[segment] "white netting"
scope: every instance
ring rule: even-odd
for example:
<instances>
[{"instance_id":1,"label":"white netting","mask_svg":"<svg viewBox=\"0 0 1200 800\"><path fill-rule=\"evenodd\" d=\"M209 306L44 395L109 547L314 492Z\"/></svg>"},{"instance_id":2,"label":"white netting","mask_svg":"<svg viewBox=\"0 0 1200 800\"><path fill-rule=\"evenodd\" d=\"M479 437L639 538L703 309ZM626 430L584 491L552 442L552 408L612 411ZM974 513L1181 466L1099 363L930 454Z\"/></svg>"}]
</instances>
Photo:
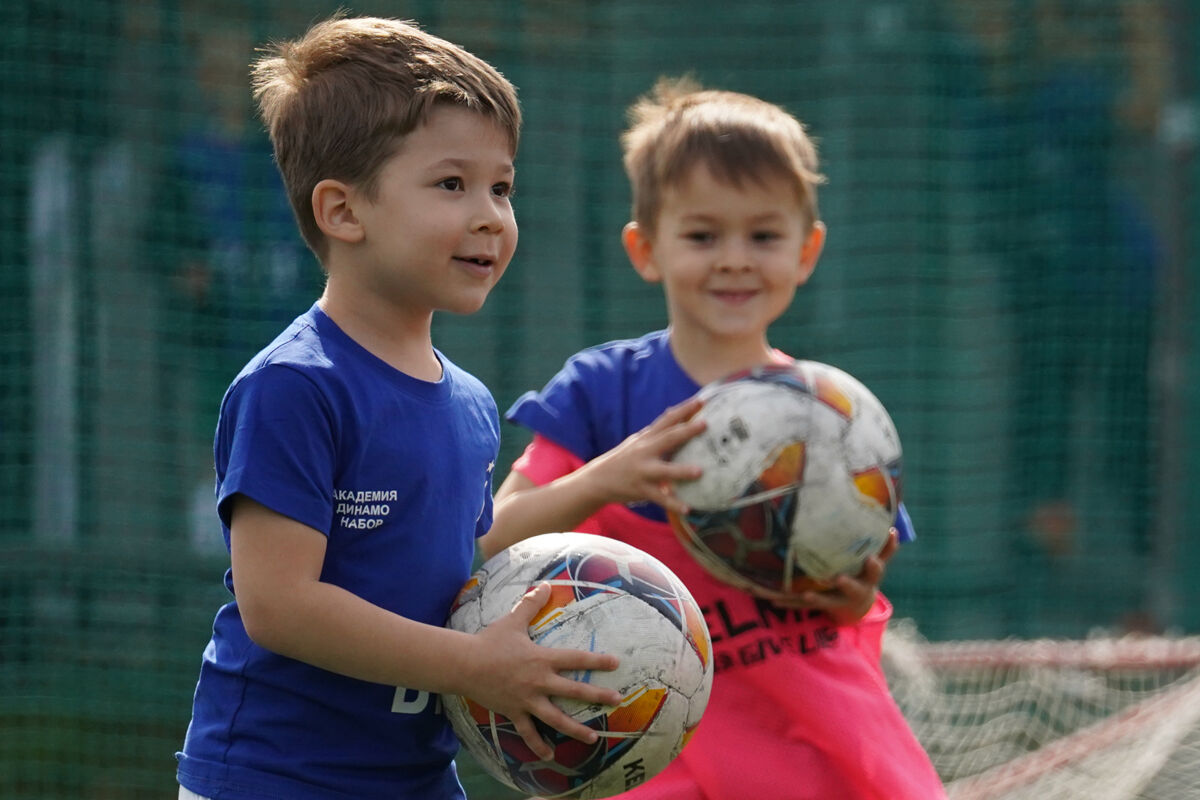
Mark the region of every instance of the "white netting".
<instances>
[{"instance_id":1,"label":"white netting","mask_svg":"<svg viewBox=\"0 0 1200 800\"><path fill-rule=\"evenodd\" d=\"M889 628L884 649L884 666L897 701L946 783L951 800L1183 800L1200 796L1200 637L1132 637L1061 641L1054 640L934 643L923 641L910 621L901 621Z\"/></svg>"}]
</instances>

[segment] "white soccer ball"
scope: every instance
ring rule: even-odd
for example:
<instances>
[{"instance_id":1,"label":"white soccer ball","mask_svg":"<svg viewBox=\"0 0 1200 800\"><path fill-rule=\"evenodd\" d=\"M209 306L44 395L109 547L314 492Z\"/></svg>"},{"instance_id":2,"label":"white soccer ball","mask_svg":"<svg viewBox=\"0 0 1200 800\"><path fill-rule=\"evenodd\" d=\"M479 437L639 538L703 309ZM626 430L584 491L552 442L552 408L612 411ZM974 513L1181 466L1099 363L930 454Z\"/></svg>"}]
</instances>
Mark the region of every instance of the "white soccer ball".
<instances>
[{"instance_id":1,"label":"white soccer ball","mask_svg":"<svg viewBox=\"0 0 1200 800\"><path fill-rule=\"evenodd\" d=\"M878 552L887 540L901 501L901 445L895 426L883 405L862 383L840 369L814 361L757 367L706 386L701 393L706 402L698 414L707 421L707 428L673 455L676 462L702 466L704 474L696 480L676 483L674 492L691 510L684 516L670 514L671 522L684 545L715 576L731 584L771 596L825 588L837 574L859 572L866 558Z\"/></svg>"},{"instance_id":2,"label":"white soccer ball","mask_svg":"<svg viewBox=\"0 0 1200 800\"><path fill-rule=\"evenodd\" d=\"M681 750L699 723L711 690L713 667L709 634L700 609L682 582L659 560L623 542L595 535L572 532L542 534L515 544L487 561L469 580L454 603L446 625L473 634L508 613L528 590L544 581L552 586L551 598L530 624L529 636L540 645L617 654L620 664L616 670L568 674L573 679L616 689L624 699L619 706L609 707L556 698L560 708L601 735L592 746L564 735L535 719L539 731L555 748L555 759L543 762L529 750L510 722L467 697L443 696L446 713L459 740L486 771L504 783L528 794L558 798L601 798L629 790L661 771Z\"/></svg>"}]
</instances>

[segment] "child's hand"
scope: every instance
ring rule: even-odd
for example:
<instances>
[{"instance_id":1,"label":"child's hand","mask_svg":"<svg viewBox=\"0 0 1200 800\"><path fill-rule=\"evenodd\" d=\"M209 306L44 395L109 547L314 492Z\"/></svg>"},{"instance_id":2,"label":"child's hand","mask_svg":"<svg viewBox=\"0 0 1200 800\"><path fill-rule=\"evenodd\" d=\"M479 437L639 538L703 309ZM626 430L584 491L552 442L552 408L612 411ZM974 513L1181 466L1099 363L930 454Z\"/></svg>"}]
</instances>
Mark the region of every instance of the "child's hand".
<instances>
[{"instance_id":1,"label":"child's hand","mask_svg":"<svg viewBox=\"0 0 1200 800\"><path fill-rule=\"evenodd\" d=\"M512 721L518 733L533 752L543 759L553 759L553 749L539 734L533 722L533 716L565 734L589 744L597 740L596 732L572 718L551 701L551 696L576 699L588 703L618 705L623 698L616 690L571 680L560 673L615 669L618 663L616 656L585 651L551 648L537 645L529 638L528 626L549 598L550 585L542 583L528 592L509 614L485 628L477 636L486 643L479 650L486 657L471 688L471 696L475 701Z\"/></svg>"},{"instance_id":2,"label":"child's hand","mask_svg":"<svg viewBox=\"0 0 1200 800\"><path fill-rule=\"evenodd\" d=\"M653 423L627 438L618 446L588 463L580 472L586 472L605 502L628 503L651 501L671 511L684 514L688 508L673 495L671 487L675 481L694 480L702 474L699 466L676 464L668 460L682 445L705 429L705 422L695 416L704 402L694 397L664 411Z\"/></svg>"},{"instance_id":3,"label":"child's hand","mask_svg":"<svg viewBox=\"0 0 1200 800\"><path fill-rule=\"evenodd\" d=\"M832 588L822 591L811 591L800 593L794 599L774 600L779 606L812 608L824 611L832 617L838 625L853 625L863 618L874 604L877 589L886 571L886 565L898 548L897 530L892 528L888 539L878 554L868 557L859 573L855 576L839 575L834 579Z\"/></svg>"}]
</instances>

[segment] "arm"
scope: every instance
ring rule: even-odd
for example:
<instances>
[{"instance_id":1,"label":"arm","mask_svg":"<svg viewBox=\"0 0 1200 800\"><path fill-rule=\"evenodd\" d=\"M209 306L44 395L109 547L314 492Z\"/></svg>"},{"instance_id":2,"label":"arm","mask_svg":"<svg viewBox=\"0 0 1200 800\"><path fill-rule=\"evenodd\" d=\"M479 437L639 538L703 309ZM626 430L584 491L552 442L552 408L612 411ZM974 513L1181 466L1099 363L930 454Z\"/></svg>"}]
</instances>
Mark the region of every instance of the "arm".
<instances>
[{"instance_id":1,"label":"arm","mask_svg":"<svg viewBox=\"0 0 1200 800\"><path fill-rule=\"evenodd\" d=\"M668 459L675 450L704 429L704 421L694 418L702 403L693 398L668 409L646 428L628 437L618 446L567 474L540 486L518 472L510 472L496 493L493 526L478 542L484 557L488 558L516 542L541 533L572 530L605 504L651 501L678 512L687 510L670 491L672 481L694 479L700 474L697 467L673 464Z\"/></svg>"},{"instance_id":2,"label":"arm","mask_svg":"<svg viewBox=\"0 0 1200 800\"><path fill-rule=\"evenodd\" d=\"M591 743L596 733L572 719L549 700L551 695L613 705L620 702L620 693L563 678L561 671L614 669L618 660L610 655L542 647L529 640L527 625L548 598L545 584L530 592L511 613L474 636L417 622L374 605L344 589L319 580L327 543L323 534L239 494L232 508L231 549L235 591L243 622L252 641L268 650L334 672L363 680L441 693L465 694L510 719L531 749L549 759L553 752L535 731L532 715L568 735Z\"/></svg>"}]
</instances>

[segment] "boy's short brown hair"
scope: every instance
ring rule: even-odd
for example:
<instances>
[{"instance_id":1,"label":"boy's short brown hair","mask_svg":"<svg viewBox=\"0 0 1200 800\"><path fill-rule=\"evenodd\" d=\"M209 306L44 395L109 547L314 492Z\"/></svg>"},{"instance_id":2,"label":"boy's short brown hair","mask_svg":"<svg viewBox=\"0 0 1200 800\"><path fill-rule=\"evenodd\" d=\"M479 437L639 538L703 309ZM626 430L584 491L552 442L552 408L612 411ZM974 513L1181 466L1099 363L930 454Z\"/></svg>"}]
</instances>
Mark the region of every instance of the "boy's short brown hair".
<instances>
[{"instance_id":1,"label":"boy's short brown hair","mask_svg":"<svg viewBox=\"0 0 1200 800\"><path fill-rule=\"evenodd\" d=\"M252 67L252 85L262 118L270 134L276 161L305 242L321 258L327 245L311 210L311 193L318 182L329 177L352 184L373 197L381 167L396 152L399 141L423 122L434 105L445 103L466 107L492 118L508 133L514 155L518 147L521 118L515 87L492 66L458 46L423 31L412 22L372 17L348 18L338 15L314 26L300 39L270 45Z\"/></svg>"},{"instance_id":2,"label":"boy's short brown hair","mask_svg":"<svg viewBox=\"0 0 1200 800\"><path fill-rule=\"evenodd\" d=\"M701 163L718 179L740 187L746 179L758 181L777 175L791 179L810 226L818 220L816 186L825 180L819 172L816 146L799 121L779 106L749 95L728 91L706 90L689 78L663 79L629 108L630 128L621 136L625 169L631 184L633 199L633 218L643 230L654 232L665 189L684 181L692 168Z\"/></svg>"}]
</instances>

